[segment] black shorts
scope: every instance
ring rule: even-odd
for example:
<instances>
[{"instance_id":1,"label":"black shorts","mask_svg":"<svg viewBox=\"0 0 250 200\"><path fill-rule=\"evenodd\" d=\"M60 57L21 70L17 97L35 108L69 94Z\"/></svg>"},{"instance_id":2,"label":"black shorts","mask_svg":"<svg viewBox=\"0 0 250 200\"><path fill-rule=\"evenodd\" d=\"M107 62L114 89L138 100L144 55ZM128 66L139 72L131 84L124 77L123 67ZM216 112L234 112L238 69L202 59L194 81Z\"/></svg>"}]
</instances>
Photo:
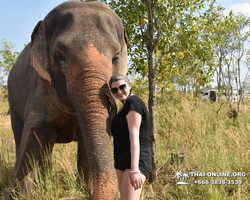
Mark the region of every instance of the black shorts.
<instances>
[{"instance_id":1,"label":"black shorts","mask_svg":"<svg viewBox=\"0 0 250 200\"><path fill-rule=\"evenodd\" d=\"M139 170L148 178L151 168L151 147L143 147L141 148L140 149L139 167ZM124 171L131 168L131 159L130 152L126 152L122 154L114 154L115 168L119 170Z\"/></svg>"}]
</instances>

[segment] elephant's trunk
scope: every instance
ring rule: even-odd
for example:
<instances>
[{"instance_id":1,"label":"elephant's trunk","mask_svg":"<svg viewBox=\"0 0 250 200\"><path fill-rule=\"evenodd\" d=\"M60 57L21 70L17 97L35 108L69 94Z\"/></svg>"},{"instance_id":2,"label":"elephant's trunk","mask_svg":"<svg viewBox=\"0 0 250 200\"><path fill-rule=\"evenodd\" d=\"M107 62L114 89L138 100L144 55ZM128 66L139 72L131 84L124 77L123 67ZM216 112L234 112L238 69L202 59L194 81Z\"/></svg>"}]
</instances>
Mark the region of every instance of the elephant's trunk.
<instances>
[{"instance_id":1,"label":"elephant's trunk","mask_svg":"<svg viewBox=\"0 0 250 200\"><path fill-rule=\"evenodd\" d=\"M88 67L84 66L84 68L74 67L74 71L69 72L70 79L69 77L68 90L69 94L72 98L71 100L74 106L80 127L88 159L89 164L92 170L93 182L93 199L114 199L117 191L117 182L113 162L111 151L110 140L107 131L108 109L107 111L108 104L108 100L105 94L105 88L107 88L107 82L111 74L111 61L103 60L97 62L98 58L94 57L95 61L91 60L87 63Z\"/></svg>"},{"instance_id":2,"label":"elephant's trunk","mask_svg":"<svg viewBox=\"0 0 250 200\"><path fill-rule=\"evenodd\" d=\"M96 84L104 85L102 80L85 79L84 81L85 86L79 89L75 88L80 94L76 96L82 95L82 97L75 101L75 110L77 115L81 130L84 143L88 157L88 161L92 170L93 181L94 185L93 192L93 199L113 199L116 192L116 179L111 152L110 142L109 137L107 131L107 123L108 115L107 108L104 107L103 103L104 99L99 99L96 97L105 95L103 89L95 88Z\"/></svg>"}]
</instances>

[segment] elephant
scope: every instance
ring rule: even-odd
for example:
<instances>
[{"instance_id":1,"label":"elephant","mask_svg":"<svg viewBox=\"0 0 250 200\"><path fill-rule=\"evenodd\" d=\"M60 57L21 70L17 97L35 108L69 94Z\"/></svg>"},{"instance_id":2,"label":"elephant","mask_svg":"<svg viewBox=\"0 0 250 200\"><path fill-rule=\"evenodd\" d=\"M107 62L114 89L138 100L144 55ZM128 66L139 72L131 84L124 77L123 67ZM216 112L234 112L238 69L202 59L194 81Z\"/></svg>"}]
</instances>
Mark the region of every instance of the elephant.
<instances>
[{"instance_id":1,"label":"elephant","mask_svg":"<svg viewBox=\"0 0 250 200\"><path fill-rule=\"evenodd\" d=\"M16 160L10 183L13 189L22 182L32 170L33 160L37 162L41 168L45 168L43 161L45 154L52 155L54 143L68 143L74 141L78 141L77 160L77 166L80 176L92 190L92 199L114 199L117 192L117 182L112 157L108 125L109 121L108 114L110 103L105 93L110 77L115 74L127 75L127 40L125 28L121 20L115 12L105 4L101 2L91 2L69 1L57 6L46 15L44 19L38 22L31 35L31 41L21 52L9 74L8 81L8 90L11 121L16 147ZM5 194L5 199L13 199L13 191Z\"/></svg>"}]
</instances>

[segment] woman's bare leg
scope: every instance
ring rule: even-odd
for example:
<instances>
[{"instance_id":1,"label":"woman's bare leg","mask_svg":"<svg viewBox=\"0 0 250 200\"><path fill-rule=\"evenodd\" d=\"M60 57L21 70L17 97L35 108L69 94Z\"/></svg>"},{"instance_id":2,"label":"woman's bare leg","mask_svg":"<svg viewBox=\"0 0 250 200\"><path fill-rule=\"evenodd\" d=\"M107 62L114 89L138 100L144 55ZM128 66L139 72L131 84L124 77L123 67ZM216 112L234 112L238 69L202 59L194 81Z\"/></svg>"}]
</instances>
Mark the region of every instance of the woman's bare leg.
<instances>
[{"instance_id":1,"label":"woman's bare leg","mask_svg":"<svg viewBox=\"0 0 250 200\"><path fill-rule=\"evenodd\" d=\"M116 169L115 168L116 172L118 181L118 187L121 194L121 188L123 176L124 172L120 170Z\"/></svg>"},{"instance_id":2,"label":"woman's bare leg","mask_svg":"<svg viewBox=\"0 0 250 200\"><path fill-rule=\"evenodd\" d=\"M120 192L121 194L121 200L139 200L141 195L142 187L136 190L132 187L130 180L130 169L128 169L123 172L123 174L122 179ZM143 174L144 178L143 183L144 183L146 178ZM119 178L118 181L119 183Z\"/></svg>"}]
</instances>

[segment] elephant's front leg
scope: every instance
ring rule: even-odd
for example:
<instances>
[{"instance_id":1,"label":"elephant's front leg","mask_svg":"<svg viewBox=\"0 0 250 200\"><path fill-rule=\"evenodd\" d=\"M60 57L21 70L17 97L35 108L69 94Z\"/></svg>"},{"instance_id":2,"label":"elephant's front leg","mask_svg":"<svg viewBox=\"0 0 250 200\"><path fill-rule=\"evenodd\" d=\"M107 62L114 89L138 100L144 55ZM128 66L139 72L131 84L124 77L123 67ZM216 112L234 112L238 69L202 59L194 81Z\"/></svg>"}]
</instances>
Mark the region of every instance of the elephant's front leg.
<instances>
[{"instance_id":1,"label":"elephant's front leg","mask_svg":"<svg viewBox=\"0 0 250 200\"><path fill-rule=\"evenodd\" d=\"M23 130L20 145L17 154L16 162L13 174L11 180L11 188L17 188L18 192L25 195L30 192L30 188L32 188L31 184L26 182L26 176L30 174L35 166L36 165L42 168L50 163L51 154L54 143L49 141L51 137L52 127L51 129L49 125L37 120L34 123L34 118L29 117L24 125L24 129ZM12 196L18 196L14 194L16 190L13 189ZM13 199L8 195L9 197L5 199ZM28 188L27 185L31 185Z\"/></svg>"},{"instance_id":2,"label":"elephant's front leg","mask_svg":"<svg viewBox=\"0 0 250 200\"><path fill-rule=\"evenodd\" d=\"M77 133L78 139L78 144L77 161L77 165L79 176L82 182L84 179L85 184L86 184L89 191L92 197L93 189L93 179L92 175L91 168L88 162L86 151L83 140L81 132L79 128Z\"/></svg>"}]
</instances>

